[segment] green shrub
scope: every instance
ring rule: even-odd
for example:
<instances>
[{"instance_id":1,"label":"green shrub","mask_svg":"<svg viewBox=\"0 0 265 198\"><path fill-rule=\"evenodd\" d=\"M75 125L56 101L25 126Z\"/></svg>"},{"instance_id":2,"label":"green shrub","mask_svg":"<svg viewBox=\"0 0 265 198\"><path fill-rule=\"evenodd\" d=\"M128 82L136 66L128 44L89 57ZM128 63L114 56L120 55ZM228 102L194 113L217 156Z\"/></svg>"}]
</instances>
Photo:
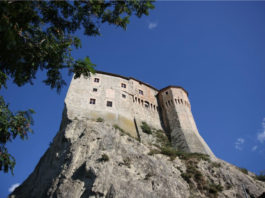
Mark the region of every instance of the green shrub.
<instances>
[{"instance_id":1,"label":"green shrub","mask_svg":"<svg viewBox=\"0 0 265 198\"><path fill-rule=\"evenodd\" d=\"M188 183L192 182L191 181L191 175L187 173L181 173L181 177Z\"/></svg>"},{"instance_id":2,"label":"green shrub","mask_svg":"<svg viewBox=\"0 0 265 198\"><path fill-rule=\"evenodd\" d=\"M242 168L238 167L239 170L243 173L248 175L248 170L246 168Z\"/></svg>"},{"instance_id":3,"label":"green shrub","mask_svg":"<svg viewBox=\"0 0 265 198\"><path fill-rule=\"evenodd\" d=\"M131 159L128 157L123 160L123 164L129 168L131 167Z\"/></svg>"},{"instance_id":4,"label":"green shrub","mask_svg":"<svg viewBox=\"0 0 265 198\"><path fill-rule=\"evenodd\" d=\"M98 118L97 118L96 122L104 122L104 119L100 117Z\"/></svg>"},{"instance_id":5,"label":"green shrub","mask_svg":"<svg viewBox=\"0 0 265 198\"><path fill-rule=\"evenodd\" d=\"M141 128L144 133L148 134L152 134L152 130L150 126L145 122L142 122Z\"/></svg>"},{"instance_id":6,"label":"green shrub","mask_svg":"<svg viewBox=\"0 0 265 198\"><path fill-rule=\"evenodd\" d=\"M109 158L107 154L102 154L101 158L97 160L100 162L105 162L109 161Z\"/></svg>"},{"instance_id":7,"label":"green shrub","mask_svg":"<svg viewBox=\"0 0 265 198\"><path fill-rule=\"evenodd\" d=\"M145 180L149 180L149 178L150 178L154 175L152 173L148 173L148 175L147 173L144 179Z\"/></svg>"},{"instance_id":8,"label":"green shrub","mask_svg":"<svg viewBox=\"0 0 265 198\"><path fill-rule=\"evenodd\" d=\"M265 182L265 172L262 172L258 175L256 175L256 179L260 180L261 181Z\"/></svg>"},{"instance_id":9,"label":"green shrub","mask_svg":"<svg viewBox=\"0 0 265 198\"><path fill-rule=\"evenodd\" d=\"M195 159L202 160L210 162L210 160L209 155L204 154L200 153L185 153L186 157L186 158L191 159L191 158Z\"/></svg>"},{"instance_id":10,"label":"green shrub","mask_svg":"<svg viewBox=\"0 0 265 198\"><path fill-rule=\"evenodd\" d=\"M217 162L212 162L211 165L211 167L220 168L221 166L221 164Z\"/></svg>"},{"instance_id":11,"label":"green shrub","mask_svg":"<svg viewBox=\"0 0 265 198\"><path fill-rule=\"evenodd\" d=\"M121 132L125 133L125 131L117 125L115 123L113 126L115 129L120 131Z\"/></svg>"},{"instance_id":12,"label":"green shrub","mask_svg":"<svg viewBox=\"0 0 265 198\"><path fill-rule=\"evenodd\" d=\"M164 131L160 130L156 130L155 134L156 140L160 145L161 143L161 146L171 146L171 144L169 140Z\"/></svg>"},{"instance_id":13,"label":"green shrub","mask_svg":"<svg viewBox=\"0 0 265 198\"><path fill-rule=\"evenodd\" d=\"M151 149L148 154L149 155L160 154L161 152L159 150L155 149Z\"/></svg>"},{"instance_id":14,"label":"green shrub","mask_svg":"<svg viewBox=\"0 0 265 198\"><path fill-rule=\"evenodd\" d=\"M178 150L177 152L173 147L167 146L164 147L162 147L161 150L161 154L162 154L166 155L170 157L170 160L174 160L176 158Z\"/></svg>"},{"instance_id":15,"label":"green shrub","mask_svg":"<svg viewBox=\"0 0 265 198\"><path fill-rule=\"evenodd\" d=\"M210 161L210 159L208 155L199 153L188 153L181 151L175 150L171 147L164 147L167 148L172 148L170 149L166 149L170 151L171 149L171 155L173 155L173 154L183 160L195 159L199 160Z\"/></svg>"},{"instance_id":16,"label":"green shrub","mask_svg":"<svg viewBox=\"0 0 265 198\"><path fill-rule=\"evenodd\" d=\"M219 192L223 191L223 186L219 185L221 184L216 184L212 183L210 185L209 183L209 188L208 189L209 193L213 194L217 194Z\"/></svg>"}]
</instances>

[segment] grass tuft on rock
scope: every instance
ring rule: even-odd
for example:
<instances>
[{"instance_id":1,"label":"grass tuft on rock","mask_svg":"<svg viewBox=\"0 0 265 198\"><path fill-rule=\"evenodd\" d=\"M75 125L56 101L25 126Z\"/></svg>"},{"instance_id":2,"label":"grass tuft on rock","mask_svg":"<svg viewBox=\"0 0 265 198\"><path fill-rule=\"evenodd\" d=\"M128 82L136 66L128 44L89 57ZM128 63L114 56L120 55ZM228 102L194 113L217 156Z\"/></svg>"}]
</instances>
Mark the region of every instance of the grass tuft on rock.
<instances>
[{"instance_id":1,"label":"grass tuft on rock","mask_svg":"<svg viewBox=\"0 0 265 198\"><path fill-rule=\"evenodd\" d=\"M256 177L257 180L265 182L265 171L261 172L258 176L257 174Z\"/></svg>"},{"instance_id":2,"label":"grass tuft on rock","mask_svg":"<svg viewBox=\"0 0 265 198\"><path fill-rule=\"evenodd\" d=\"M106 154L102 154L101 158L98 159L99 162L105 162L109 161L109 156Z\"/></svg>"},{"instance_id":3,"label":"grass tuft on rock","mask_svg":"<svg viewBox=\"0 0 265 198\"><path fill-rule=\"evenodd\" d=\"M96 122L104 122L104 119L100 117L98 118L97 118Z\"/></svg>"},{"instance_id":4,"label":"grass tuft on rock","mask_svg":"<svg viewBox=\"0 0 265 198\"><path fill-rule=\"evenodd\" d=\"M144 133L148 134L152 134L152 130L150 126L145 122L142 122L141 128Z\"/></svg>"},{"instance_id":5,"label":"grass tuft on rock","mask_svg":"<svg viewBox=\"0 0 265 198\"><path fill-rule=\"evenodd\" d=\"M248 170L245 168L238 167L239 170L243 173L247 175L248 175Z\"/></svg>"},{"instance_id":6,"label":"grass tuft on rock","mask_svg":"<svg viewBox=\"0 0 265 198\"><path fill-rule=\"evenodd\" d=\"M213 168L220 168L221 167L221 163L216 162L212 162L210 166Z\"/></svg>"},{"instance_id":7,"label":"grass tuft on rock","mask_svg":"<svg viewBox=\"0 0 265 198\"><path fill-rule=\"evenodd\" d=\"M212 183L208 185L210 186L209 187L208 190L210 194L218 194L218 192L222 192L223 190L223 186L219 185L221 184L216 184Z\"/></svg>"}]
</instances>

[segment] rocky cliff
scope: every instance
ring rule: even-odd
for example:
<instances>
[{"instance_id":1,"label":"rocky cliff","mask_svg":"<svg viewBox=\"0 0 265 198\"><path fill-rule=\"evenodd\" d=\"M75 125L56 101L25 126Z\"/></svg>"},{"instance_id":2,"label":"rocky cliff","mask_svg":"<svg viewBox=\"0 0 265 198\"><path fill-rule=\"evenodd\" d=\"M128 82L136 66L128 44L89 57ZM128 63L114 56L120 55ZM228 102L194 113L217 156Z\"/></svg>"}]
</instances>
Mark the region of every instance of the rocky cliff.
<instances>
[{"instance_id":1,"label":"rocky cliff","mask_svg":"<svg viewBox=\"0 0 265 198\"><path fill-rule=\"evenodd\" d=\"M13 198L59 197L64 198L104 197L109 198L180 198L203 197L258 197L265 192L265 183L255 179L254 174L248 173L244 173L234 166L219 159L209 159L208 156L200 154L188 154L174 151L170 146L165 135L162 131L152 129L151 134L144 133L140 130L138 140L129 136L118 126L113 126L100 119L94 121L81 119L69 120L65 113L60 130L54 139L50 147L40 160L33 173L9 196Z\"/></svg>"}]
</instances>

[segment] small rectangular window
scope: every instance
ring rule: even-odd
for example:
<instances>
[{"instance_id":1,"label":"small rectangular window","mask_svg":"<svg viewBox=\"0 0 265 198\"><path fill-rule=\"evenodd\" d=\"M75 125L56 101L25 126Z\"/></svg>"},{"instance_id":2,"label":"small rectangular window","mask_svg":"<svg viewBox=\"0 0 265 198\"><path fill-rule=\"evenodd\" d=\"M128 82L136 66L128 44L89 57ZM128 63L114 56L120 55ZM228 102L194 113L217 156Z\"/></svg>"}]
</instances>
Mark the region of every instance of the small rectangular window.
<instances>
[{"instance_id":1,"label":"small rectangular window","mask_svg":"<svg viewBox=\"0 0 265 198\"><path fill-rule=\"evenodd\" d=\"M94 82L98 83L99 82L99 78L94 78Z\"/></svg>"},{"instance_id":2,"label":"small rectangular window","mask_svg":"<svg viewBox=\"0 0 265 198\"><path fill-rule=\"evenodd\" d=\"M126 98L126 95L124 94L122 94L122 98Z\"/></svg>"},{"instance_id":3,"label":"small rectangular window","mask_svg":"<svg viewBox=\"0 0 265 198\"><path fill-rule=\"evenodd\" d=\"M143 95L143 91L139 89L139 94L142 95Z\"/></svg>"},{"instance_id":4,"label":"small rectangular window","mask_svg":"<svg viewBox=\"0 0 265 198\"><path fill-rule=\"evenodd\" d=\"M106 107L107 106L108 107L112 107L112 101L107 101Z\"/></svg>"},{"instance_id":5,"label":"small rectangular window","mask_svg":"<svg viewBox=\"0 0 265 198\"><path fill-rule=\"evenodd\" d=\"M126 88L126 84L122 83L121 82L121 86L122 88Z\"/></svg>"},{"instance_id":6,"label":"small rectangular window","mask_svg":"<svg viewBox=\"0 0 265 198\"><path fill-rule=\"evenodd\" d=\"M168 95L168 92L166 92L166 95Z\"/></svg>"},{"instance_id":7,"label":"small rectangular window","mask_svg":"<svg viewBox=\"0 0 265 198\"><path fill-rule=\"evenodd\" d=\"M90 100L90 104L95 104L96 103L96 99L91 98Z\"/></svg>"},{"instance_id":8,"label":"small rectangular window","mask_svg":"<svg viewBox=\"0 0 265 198\"><path fill-rule=\"evenodd\" d=\"M93 92L97 92L97 88L93 88Z\"/></svg>"}]
</instances>

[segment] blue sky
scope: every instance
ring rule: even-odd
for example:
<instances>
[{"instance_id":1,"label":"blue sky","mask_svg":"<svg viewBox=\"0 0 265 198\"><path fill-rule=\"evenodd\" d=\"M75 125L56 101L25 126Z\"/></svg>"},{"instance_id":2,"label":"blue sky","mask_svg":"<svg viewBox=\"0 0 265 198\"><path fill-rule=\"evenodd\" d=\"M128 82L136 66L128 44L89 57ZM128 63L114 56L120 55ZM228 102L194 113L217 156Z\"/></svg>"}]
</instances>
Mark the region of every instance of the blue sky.
<instances>
[{"instance_id":1,"label":"blue sky","mask_svg":"<svg viewBox=\"0 0 265 198\"><path fill-rule=\"evenodd\" d=\"M84 38L81 31L77 33L82 39L82 49L74 50L74 55L77 59L89 56L96 65L98 70L115 73L126 76L130 76L145 82L159 89L169 85L179 85L184 87L189 93L192 110L199 131L216 156L228 162L257 173L265 169L265 52L265 2L157 2L155 8L148 17L138 18L132 17L127 31L105 24L101 28L102 37ZM0 197L6 197L9 189L13 184L22 183L34 169L40 158L46 150L59 128L67 87L63 89L60 95L46 87L41 81L45 74L40 72L33 86L29 85L19 88L8 82L8 90L0 90L5 99L13 110L32 108L37 112L34 116L35 123L33 128L35 133L29 136L27 141L16 140L8 145L9 151L15 156L17 163L14 171L15 175L0 173ZM69 85L71 77L64 75Z\"/></svg>"}]
</instances>

